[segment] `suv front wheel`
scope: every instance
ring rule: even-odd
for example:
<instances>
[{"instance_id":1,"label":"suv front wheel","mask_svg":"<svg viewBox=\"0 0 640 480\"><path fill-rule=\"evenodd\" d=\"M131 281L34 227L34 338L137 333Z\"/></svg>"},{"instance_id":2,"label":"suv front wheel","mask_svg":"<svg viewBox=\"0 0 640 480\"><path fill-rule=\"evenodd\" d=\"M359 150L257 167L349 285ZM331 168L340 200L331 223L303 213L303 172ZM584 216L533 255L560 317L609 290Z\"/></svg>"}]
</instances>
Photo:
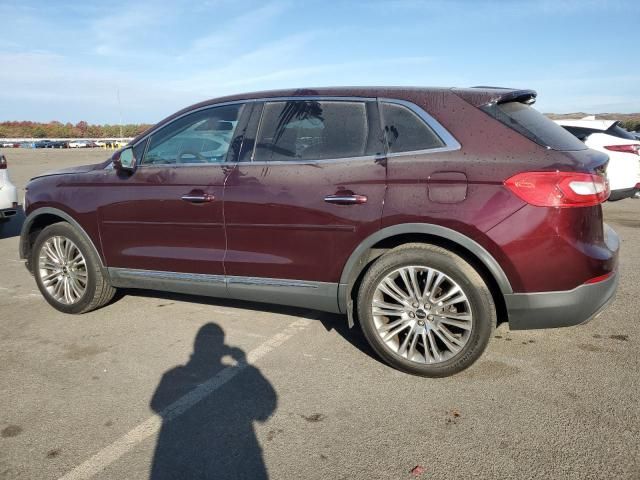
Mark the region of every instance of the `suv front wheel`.
<instances>
[{"instance_id":1,"label":"suv front wheel","mask_svg":"<svg viewBox=\"0 0 640 480\"><path fill-rule=\"evenodd\" d=\"M429 377L442 377L456 373L468 367L482 354L488 343L496 323L496 313L492 295L479 273L461 257L443 248L433 245L416 243L401 246L391 250L376 260L364 276L358 295L358 314L362 329L372 348L391 366L409 373Z\"/></svg>"},{"instance_id":2,"label":"suv front wheel","mask_svg":"<svg viewBox=\"0 0 640 480\"><path fill-rule=\"evenodd\" d=\"M74 314L87 312L103 306L113 298L115 290L105 279L100 265L100 261L91 245L69 223L61 222L46 227L38 234L31 252L31 264L38 288L48 303L61 312Z\"/></svg>"}]
</instances>

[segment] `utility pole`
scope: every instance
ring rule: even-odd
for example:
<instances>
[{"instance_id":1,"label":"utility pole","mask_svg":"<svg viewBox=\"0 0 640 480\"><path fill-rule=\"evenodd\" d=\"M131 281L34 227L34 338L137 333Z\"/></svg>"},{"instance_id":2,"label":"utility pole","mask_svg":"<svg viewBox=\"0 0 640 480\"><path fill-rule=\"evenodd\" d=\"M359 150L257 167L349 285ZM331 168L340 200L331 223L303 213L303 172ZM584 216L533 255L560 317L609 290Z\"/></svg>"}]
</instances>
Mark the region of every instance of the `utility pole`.
<instances>
[{"instance_id":1,"label":"utility pole","mask_svg":"<svg viewBox=\"0 0 640 480\"><path fill-rule=\"evenodd\" d=\"M122 116L122 112L120 98L119 87L117 87L117 99L118 103L119 115L120 139L124 138L123 137L123 133Z\"/></svg>"}]
</instances>

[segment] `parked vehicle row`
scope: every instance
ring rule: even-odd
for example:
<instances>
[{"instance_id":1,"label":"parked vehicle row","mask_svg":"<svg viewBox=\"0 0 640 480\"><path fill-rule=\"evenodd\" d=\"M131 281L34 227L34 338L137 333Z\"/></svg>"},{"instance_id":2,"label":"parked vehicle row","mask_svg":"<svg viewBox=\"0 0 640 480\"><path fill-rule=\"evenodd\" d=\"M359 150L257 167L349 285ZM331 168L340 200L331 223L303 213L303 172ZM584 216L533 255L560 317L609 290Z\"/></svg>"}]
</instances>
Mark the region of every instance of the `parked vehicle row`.
<instances>
[{"instance_id":1,"label":"parked vehicle row","mask_svg":"<svg viewBox=\"0 0 640 480\"><path fill-rule=\"evenodd\" d=\"M18 142L8 141L0 143L0 147L5 148L34 148L38 149L43 148L94 148L98 147L111 148L120 148L126 145L129 142L121 140L87 140L83 139L77 140L51 140L43 139L43 140L24 142Z\"/></svg>"},{"instance_id":2,"label":"parked vehicle row","mask_svg":"<svg viewBox=\"0 0 640 480\"><path fill-rule=\"evenodd\" d=\"M119 288L154 289L297 306L345 314L350 327L357 321L372 347L386 362L403 371L426 376L447 376L468 367L482 354L498 321L508 321L512 330L578 325L591 319L611 300L617 288L618 236L604 222L601 205L610 194L606 173L609 156L592 149L534 109L535 91L491 88L449 89L407 88L332 88L328 89L275 91L232 96L200 103L168 117L103 163L67 169L35 177L27 187L20 253L45 299L57 310L75 315L105 306Z\"/></svg>"}]
</instances>

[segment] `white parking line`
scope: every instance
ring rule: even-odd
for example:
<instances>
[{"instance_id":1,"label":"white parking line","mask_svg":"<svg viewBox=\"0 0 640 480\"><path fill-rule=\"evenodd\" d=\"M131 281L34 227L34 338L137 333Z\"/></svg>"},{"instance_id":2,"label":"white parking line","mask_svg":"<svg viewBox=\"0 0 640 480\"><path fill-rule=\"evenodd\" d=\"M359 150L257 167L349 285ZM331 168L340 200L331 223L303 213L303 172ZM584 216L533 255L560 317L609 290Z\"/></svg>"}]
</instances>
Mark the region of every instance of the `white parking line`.
<instances>
[{"instance_id":1,"label":"white parking line","mask_svg":"<svg viewBox=\"0 0 640 480\"><path fill-rule=\"evenodd\" d=\"M292 323L281 332L275 335L247 354L246 362L227 367L198 387L176 401L157 414L149 418L101 450L86 461L63 476L58 480L72 480L87 479L100 472L135 447L141 442L159 431L163 422L168 422L178 417L233 378L249 365L254 363L269 353L309 325L311 321L307 319L298 319Z\"/></svg>"}]
</instances>

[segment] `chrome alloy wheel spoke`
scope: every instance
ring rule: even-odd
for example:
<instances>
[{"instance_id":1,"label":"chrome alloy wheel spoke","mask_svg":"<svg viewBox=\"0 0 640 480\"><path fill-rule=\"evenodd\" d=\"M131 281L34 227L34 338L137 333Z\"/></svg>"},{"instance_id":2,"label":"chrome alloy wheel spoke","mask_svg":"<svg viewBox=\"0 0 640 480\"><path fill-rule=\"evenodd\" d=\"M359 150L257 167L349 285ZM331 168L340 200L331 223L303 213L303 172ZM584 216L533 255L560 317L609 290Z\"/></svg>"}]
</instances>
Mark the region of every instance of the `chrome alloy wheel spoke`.
<instances>
[{"instance_id":1,"label":"chrome alloy wheel spoke","mask_svg":"<svg viewBox=\"0 0 640 480\"><path fill-rule=\"evenodd\" d=\"M78 302L86 293L88 277L85 258L73 241L65 237L55 236L46 240L40 250L38 266L38 272L41 281L50 296L60 303L70 305Z\"/></svg>"},{"instance_id":2,"label":"chrome alloy wheel spoke","mask_svg":"<svg viewBox=\"0 0 640 480\"><path fill-rule=\"evenodd\" d=\"M430 267L413 265L399 268L386 275L379 283L374 292L371 309L377 334L389 350L400 357L413 362L430 364L443 362L453 357L461 351L467 343L473 329L473 316L469 299L459 284L446 274Z\"/></svg>"}]
</instances>

